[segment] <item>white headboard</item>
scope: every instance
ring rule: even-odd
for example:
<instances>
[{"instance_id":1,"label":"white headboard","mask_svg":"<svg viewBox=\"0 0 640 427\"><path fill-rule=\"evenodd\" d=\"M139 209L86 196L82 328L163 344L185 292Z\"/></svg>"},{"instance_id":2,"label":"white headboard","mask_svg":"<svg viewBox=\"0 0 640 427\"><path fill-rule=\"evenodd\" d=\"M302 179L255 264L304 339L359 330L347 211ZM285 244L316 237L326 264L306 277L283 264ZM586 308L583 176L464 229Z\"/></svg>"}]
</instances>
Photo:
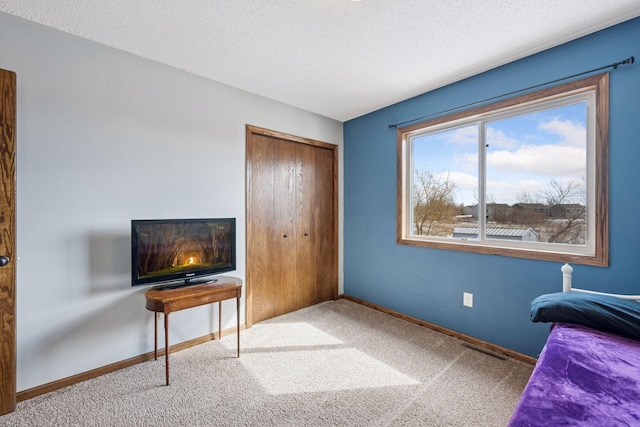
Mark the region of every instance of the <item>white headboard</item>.
<instances>
[{"instance_id":1,"label":"white headboard","mask_svg":"<svg viewBox=\"0 0 640 427\"><path fill-rule=\"evenodd\" d=\"M572 278L573 268L568 264L564 264L561 268L563 275L563 292L579 292L598 295L604 295L611 296L623 299L632 300L636 300L640 301L640 295L626 295L606 293L581 289L572 287Z\"/></svg>"}]
</instances>

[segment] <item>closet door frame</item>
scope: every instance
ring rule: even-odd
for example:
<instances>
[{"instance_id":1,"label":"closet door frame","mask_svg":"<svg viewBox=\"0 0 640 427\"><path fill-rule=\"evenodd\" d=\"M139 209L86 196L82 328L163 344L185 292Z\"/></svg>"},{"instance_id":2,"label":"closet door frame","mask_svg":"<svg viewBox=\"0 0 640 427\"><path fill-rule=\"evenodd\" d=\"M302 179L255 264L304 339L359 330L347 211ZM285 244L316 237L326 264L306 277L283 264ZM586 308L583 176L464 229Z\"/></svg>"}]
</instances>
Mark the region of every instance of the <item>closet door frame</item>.
<instances>
[{"instance_id":1,"label":"closet door frame","mask_svg":"<svg viewBox=\"0 0 640 427\"><path fill-rule=\"evenodd\" d=\"M251 146L252 140L256 136L270 137L295 143L308 145L330 150L333 156L333 212L332 237L333 253L334 259L331 273L333 281L332 297L334 300L338 298L338 177L337 173L338 169L338 146L334 144L288 134L250 125L246 125L246 249L246 258L245 305L246 328L250 328L253 323L253 296L252 283L254 279L251 275L251 270L249 267L251 263L249 247L252 237L252 231L249 223L251 218L252 203L249 197L251 190L253 192L250 162L252 161L251 154L252 153Z\"/></svg>"}]
</instances>

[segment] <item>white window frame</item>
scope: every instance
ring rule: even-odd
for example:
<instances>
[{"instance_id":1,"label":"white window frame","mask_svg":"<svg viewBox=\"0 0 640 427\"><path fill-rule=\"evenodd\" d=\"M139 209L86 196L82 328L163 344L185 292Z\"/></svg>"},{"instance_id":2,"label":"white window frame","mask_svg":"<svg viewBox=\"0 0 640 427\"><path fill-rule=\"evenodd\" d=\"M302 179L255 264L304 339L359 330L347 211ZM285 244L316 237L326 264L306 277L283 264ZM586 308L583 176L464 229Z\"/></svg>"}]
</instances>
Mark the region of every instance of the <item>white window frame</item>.
<instances>
[{"instance_id":1,"label":"white window frame","mask_svg":"<svg viewBox=\"0 0 640 427\"><path fill-rule=\"evenodd\" d=\"M608 73L605 73L517 97L406 127L397 130L398 177L397 182L397 243L402 244L452 250L600 266L608 266ZM413 166L412 139L416 137L478 123L480 134L478 152L479 199L478 212L485 212L485 172L484 123L572 104L587 102L587 236L586 245L576 245L491 239L485 237L486 221L483 215L478 215L478 239L468 239L415 235L413 229L412 187L414 172Z\"/></svg>"}]
</instances>

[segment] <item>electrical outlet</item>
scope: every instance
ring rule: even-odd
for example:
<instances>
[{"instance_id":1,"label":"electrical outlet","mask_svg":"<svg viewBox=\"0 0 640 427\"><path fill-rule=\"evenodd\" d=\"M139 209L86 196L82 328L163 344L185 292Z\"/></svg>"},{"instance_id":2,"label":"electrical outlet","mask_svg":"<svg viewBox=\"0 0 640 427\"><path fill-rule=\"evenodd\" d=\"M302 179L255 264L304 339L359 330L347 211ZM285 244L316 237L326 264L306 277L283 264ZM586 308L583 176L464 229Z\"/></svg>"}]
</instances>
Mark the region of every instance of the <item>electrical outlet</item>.
<instances>
[{"instance_id":1,"label":"electrical outlet","mask_svg":"<svg viewBox=\"0 0 640 427\"><path fill-rule=\"evenodd\" d=\"M463 305L467 307L473 307L473 294L471 293L463 292Z\"/></svg>"}]
</instances>

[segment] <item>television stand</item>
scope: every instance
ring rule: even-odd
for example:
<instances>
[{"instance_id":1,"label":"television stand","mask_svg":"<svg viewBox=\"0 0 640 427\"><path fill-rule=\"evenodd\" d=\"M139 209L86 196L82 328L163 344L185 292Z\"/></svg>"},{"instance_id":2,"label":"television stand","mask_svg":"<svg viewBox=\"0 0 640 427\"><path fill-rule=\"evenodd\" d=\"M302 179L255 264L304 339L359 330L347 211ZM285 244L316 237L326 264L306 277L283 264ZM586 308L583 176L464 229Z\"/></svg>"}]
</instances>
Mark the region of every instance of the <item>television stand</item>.
<instances>
[{"instance_id":1,"label":"television stand","mask_svg":"<svg viewBox=\"0 0 640 427\"><path fill-rule=\"evenodd\" d=\"M169 313L194 307L218 302L219 328L217 339L221 339L222 321L221 303L225 300L236 298L237 316L237 357L240 357L240 299L242 292L242 281L238 278L227 276L219 276L215 282L211 282L172 289L168 288L162 289L151 288L145 292L146 304L147 309L154 312L154 359L157 360L158 352L158 313L164 314L165 345L165 363L166 385L169 386Z\"/></svg>"}]
</instances>

